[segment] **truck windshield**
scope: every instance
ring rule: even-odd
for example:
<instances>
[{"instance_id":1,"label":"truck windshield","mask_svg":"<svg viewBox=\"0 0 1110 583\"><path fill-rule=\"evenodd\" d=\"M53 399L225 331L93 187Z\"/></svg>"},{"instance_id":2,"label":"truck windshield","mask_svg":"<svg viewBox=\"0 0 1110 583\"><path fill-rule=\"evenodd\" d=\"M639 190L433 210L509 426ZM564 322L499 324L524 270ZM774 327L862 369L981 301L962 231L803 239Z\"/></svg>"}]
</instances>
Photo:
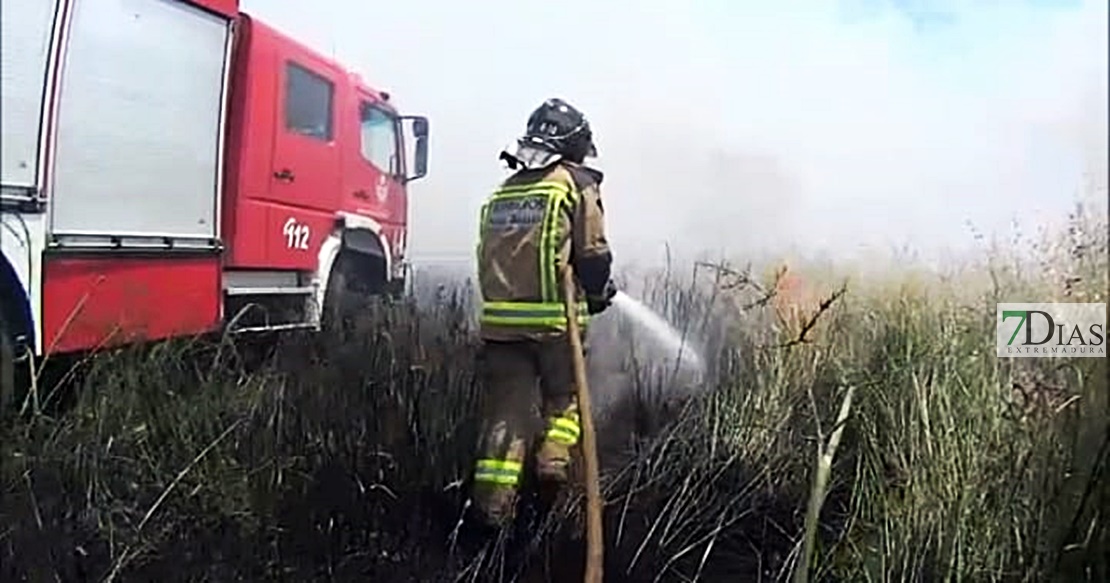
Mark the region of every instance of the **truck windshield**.
<instances>
[{"instance_id":1,"label":"truck windshield","mask_svg":"<svg viewBox=\"0 0 1110 583\"><path fill-rule=\"evenodd\" d=\"M398 158L397 131L396 119L393 115L364 101L361 107L361 152L363 157L378 169L391 175L396 176L400 174L401 170Z\"/></svg>"}]
</instances>

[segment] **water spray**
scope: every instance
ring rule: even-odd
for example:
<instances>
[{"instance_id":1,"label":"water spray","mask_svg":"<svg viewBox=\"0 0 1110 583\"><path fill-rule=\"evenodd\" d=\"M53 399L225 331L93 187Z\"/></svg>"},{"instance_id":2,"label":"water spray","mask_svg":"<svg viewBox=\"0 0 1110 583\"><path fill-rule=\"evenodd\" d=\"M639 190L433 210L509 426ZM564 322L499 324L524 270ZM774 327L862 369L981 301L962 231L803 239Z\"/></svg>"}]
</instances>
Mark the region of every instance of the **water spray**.
<instances>
[{"instance_id":1,"label":"water spray","mask_svg":"<svg viewBox=\"0 0 1110 583\"><path fill-rule=\"evenodd\" d=\"M623 292L618 291L612 300L614 305L638 324L648 331L668 354L668 358L676 358L681 365L688 365L693 368L699 373L703 373L705 368L703 359L680 333L664 319L648 306Z\"/></svg>"}]
</instances>

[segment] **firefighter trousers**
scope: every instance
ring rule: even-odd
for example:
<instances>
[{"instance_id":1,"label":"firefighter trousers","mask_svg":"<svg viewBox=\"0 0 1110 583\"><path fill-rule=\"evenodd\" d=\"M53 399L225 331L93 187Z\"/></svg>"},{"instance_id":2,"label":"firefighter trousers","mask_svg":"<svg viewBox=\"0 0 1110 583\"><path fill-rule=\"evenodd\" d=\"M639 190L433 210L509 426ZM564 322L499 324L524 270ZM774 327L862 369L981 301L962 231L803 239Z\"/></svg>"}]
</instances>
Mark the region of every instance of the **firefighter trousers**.
<instances>
[{"instance_id":1,"label":"firefighter trousers","mask_svg":"<svg viewBox=\"0 0 1110 583\"><path fill-rule=\"evenodd\" d=\"M512 519L518 490L528 455L534 452L536 474L540 481L560 486L567 481L572 448L578 443L580 431L574 376L572 348L564 335L556 338L514 341L485 341L478 356L486 390L482 430L474 473L474 501L488 523L501 527ZM537 423L537 408L541 421Z\"/></svg>"}]
</instances>

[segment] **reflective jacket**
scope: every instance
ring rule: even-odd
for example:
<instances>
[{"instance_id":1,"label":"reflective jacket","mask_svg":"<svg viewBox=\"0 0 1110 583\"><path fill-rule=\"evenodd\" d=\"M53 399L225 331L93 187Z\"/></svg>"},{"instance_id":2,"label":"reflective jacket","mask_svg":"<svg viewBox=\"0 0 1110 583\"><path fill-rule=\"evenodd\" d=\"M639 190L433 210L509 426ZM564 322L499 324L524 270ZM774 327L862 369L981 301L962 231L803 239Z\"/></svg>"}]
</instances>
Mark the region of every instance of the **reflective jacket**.
<instances>
[{"instance_id":1,"label":"reflective jacket","mask_svg":"<svg viewBox=\"0 0 1110 583\"><path fill-rule=\"evenodd\" d=\"M567 324L563 296L563 272L573 264L578 288L578 305L582 329L589 325L584 296L601 295L610 275L611 254L605 234L604 219L599 188L603 175L594 169L564 161L559 161L542 168L520 170L510 177L482 204L477 252L479 284L483 303L480 318L481 336L493 340L513 340L565 334Z\"/></svg>"}]
</instances>

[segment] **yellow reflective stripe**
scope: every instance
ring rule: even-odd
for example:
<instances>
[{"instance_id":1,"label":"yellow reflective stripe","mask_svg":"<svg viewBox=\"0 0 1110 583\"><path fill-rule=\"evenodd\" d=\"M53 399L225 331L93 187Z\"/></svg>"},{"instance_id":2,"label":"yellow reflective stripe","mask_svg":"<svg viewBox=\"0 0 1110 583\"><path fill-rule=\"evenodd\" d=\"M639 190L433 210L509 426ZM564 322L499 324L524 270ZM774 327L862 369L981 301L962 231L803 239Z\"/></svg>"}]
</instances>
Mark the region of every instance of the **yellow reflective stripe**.
<instances>
[{"instance_id":1,"label":"yellow reflective stripe","mask_svg":"<svg viewBox=\"0 0 1110 583\"><path fill-rule=\"evenodd\" d=\"M481 482L512 486L518 483L520 474L524 465L520 462L509 460L485 459L479 459L476 464L475 474L474 478L475 482Z\"/></svg>"},{"instance_id":2,"label":"yellow reflective stripe","mask_svg":"<svg viewBox=\"0 0 1110 583\"><path fill-rule=\"evenodd\" d=\"M537 302L515 301L488 301L483 304L484 310L498 312L509 312L522 315L540 313L547 315L565 315L565 306L559 302ZM587 307L585 303L578 303L576 306L579 315L588 315Z\"/></svg>"},{"instance_id":3,"label":"yellow reflective stripe","mask_svg":"<svg viewBox=\"0 0 1110 583\"><path fill-rule=\"evenodd\" d=\"M561 203L566 207L568 211L571 211L580 198L580 193L575 189L570 189L562 198Z\"/></svg>"},{"instance_id":4,"label":"yellow reflective stripe","mask_svg":"<svg viewBox=\"0 0 1110 583\"><path fill-rule=\"evenodd\" d=\"M563 417L557 417L550 420L550 426L546 433L546 438L552 441L568 445L574 445L577 441L580 435L580 429L579 425L574 419Z\"/></svg>"},{"instance_id":5,"label":"yellow reflective stripe","mask_svg":"<svg viewBox=\"0 0 1110 583\"><path fill-rule=\"evenodd\" d=\"M519 461L502 459L489 458L479 459L476 463L476 467L481 470L487 470L503 472L503 471L519 473L523 468L523 463Z\"/></svg>"},{"instance_id":6,"label":"yellow reflective stripe","mask_svg":"<svg viewBox=\"0 0 1110 583\"><path fill-rule=\"evenodd\" d=\"M519 476L515 476L499 475L495 473L488 473L479 471L475 473L475 482L480 483L489 483L506 486L516 486L519 482Z\"/></svg>"},{"instance_id":7,"label":"yellow reflective stripe","mask_svg":"<svg viewBox=\"0 0 1110 583\"><path fill-rule=\"evenodd\" d=\"M551 420L552 426L566 431L572 434L576 437L580 434L580 427L577 421L573 419L565 417L556 417Z\"/></svg>"},{"instance_id":8,"label":"yellow reflective stripe","mask_svg":"<svg viewBox=\"0 0 1110 583\"><path fill-rule=\"evenodd\" d=\"M572 187L556 196L552 204L551 210L548 214L549 220L546 225L545 240L544 246L549 249L549 261L544 265L549 283L549 295L545 298L549 301L558 301L562 296L555 258L558 252L557 245L562 224L560 220L561 216L557 211L564 208L568 213L572 212L578 197L578 191ZM568 270L571 266L565 266Z\"/></svg>"},{"instance_id":9,"label":"yellow reflective stripe","mask_svg":"<svg viewBox=\"0 0 1110 583\"><path fill-rule=\"evenodd\" d=\"M561 315L565 314L565 308L563 304L558 302L538 302L516 301L489 301L484 303L485 309L490 310L520 312L541 312ZM578 313L583 314L588 313L585 304L577 304Z\"/></svg>"},{"instance_id":10,"label":"yellow reflective stripe","mask_svg":"<svg viewBox=\"0 0 1110 583\"><path fill-rule=\"evenodd\" d=\"M547 328L561 332L567 330L567 324L565 318L535 318L527 319L496 317L483 317L481 321L482 324L494 326L506 326L511 327L515 326L528 327ZM579 321L580 328L585 329L589 326L589 321L582 317Z\"/></svg>"},{"instance_id":11,"label":"yellow reflective stripe","mask_svg":"<svg viewBox=\"0 0 1110 583\"><path fill-rule=\"evenodd\" d=\"M571 185L563 182L555 181L542 181L532 183L504 186L500 187L495 191L494 196L498 196L503 194L526 193L530 191L552 191L562 193L566 193L573 189Z\"/></svg>"},{"instance_id":12,"label":"yellow reflective stripe","mask_svg":"<svg viewBox=\"0 0 1110 583\"><path fill-rule=\"evenodd\" d=\"M487 223L490 204L488 200L482 204L479 211L479 233L478 242L476 246L476 252L478 264L481 265L482 254L484 246Z\"/></svg>"},{"instance_id":13,"label":"yellow reflective stripe","mask_svg":"<svg viewBox=\"0 0 1110 583\"><path fill-rule=\"evenodd\" d=\"M539 247L539 261L541 288L541 298L546 302L552 302L558 300L558 286L555 271L555 239L554 234L558 223L557 212L563 197L557 195L549 198L545 215L545 219L542 226L541 241Z\"/></svg>"},{"instance_id":14,"label":"yellow reflective stripe","mask_svg":"<svg viewBox=\"0 0 1110 583\"><path fill-rule=\"evenodd\" d=\"M550 327L562 330L566 328L565 308L561 303L547 302L486 302L483 307L481 321L487 324L513 326L527 326ZM586 326L589 319L585 304L578 304L579 321L582 326Z\"/></svg>"},{"instance_id":15,"label":"yellow reflective stripe","mask_svg":"<svg viewBox=\"0 0 1110 583\"><path fill-rule=\"evenodd\" d=\"M554 189L547 188L524 191L517 191L505 193L500 191L495 192L489 199L490 201L523 199L534 197L542 197L546 199L554 198L559 199L565 196L565 193Z\"/></svg>"},{"instance_id":16,"label":"yellow reflective stripe","mask_svg":"<svg viewBox=\"0 0 1110 583\"><path fill-rule=\"evenodd\" d=\"M565 318L514 318L499 316L484 316L481 320L482 324L495 326L520 327L529 327L548 328L559 331L564 331L568 328ZM588 327L589 321L584 317L579 318L579 326L584 329Z\"/></svg>"},{"instance_id":17,"label":"yellow reflective stripe","mask_svg":"<svg viewBox=\"0 0 1110 583\"><path fill-rule=\"evenodd\" d=\"M528 198L533 197L556 198L562 197L564 193L551 189L540 189L518 192L503 193L499 191L496 192L488 199L492 201L497 200L506 200Z\"/></svg>"},{"instance_id":18,"label":"yellow reflective stripe","mask_svg":"<svg viewBox=\"0 0 1110 583\"><path fill-rule=\"evenodd\" d=\"M557 427L553 427L548 429L545 435L546 440L564 445L572 446L576 444L578 437Z\"/></svg>"},{"instance_id":19,"label":"yellow reflective stripe","mask_svg":"<svg viewBox=\"0 0 1110 583\"><path fill-rule=\"evenodd\" d=\"M574 185L561 182L544 181L535 183L502 187L493 192L492 198L517 198L542 194L548 196L555 196L560 199L560 203L571 209L581 196Z\"/></svg>"},{"instance_id":20,"label":"yellow reflective stripe","mask_svg":"<svg viewBox=\"0 0 1110 583\"><path fill-rule=\"evenodd\" d=\"M480 212L480 224L484 230L487 222L490 210L490 202L486 201L481 205Z\"/></svg>"}]
</instances>

